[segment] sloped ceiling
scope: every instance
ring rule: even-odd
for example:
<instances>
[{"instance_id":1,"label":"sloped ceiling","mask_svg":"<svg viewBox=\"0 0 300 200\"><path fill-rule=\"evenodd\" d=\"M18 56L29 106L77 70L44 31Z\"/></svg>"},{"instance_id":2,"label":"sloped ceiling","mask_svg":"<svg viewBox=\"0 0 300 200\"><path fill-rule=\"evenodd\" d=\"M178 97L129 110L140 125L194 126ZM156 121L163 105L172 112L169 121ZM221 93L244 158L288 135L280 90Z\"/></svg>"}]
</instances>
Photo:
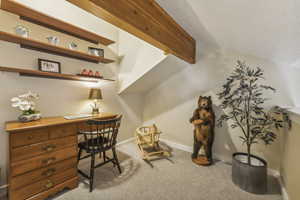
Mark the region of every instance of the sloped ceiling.
<instances>
[{"instance_id":1,"label":"sloped ceiling","mask_svg":"<svg viewBox=\"0 0 300 200\"><path fill-rule=\"evenodd\" d=\"M300 26L299 18L300 2L296 0L232 0L228 1L212 0L171 0L157 0L158 3L182 26L198 41L198 51L200 56L211 51L217 51L220 49L228 49L240 52L247 55L251 55L266 59L278 63L291 64L297 62L300 52Z\"/></svg>"}]
</instances>

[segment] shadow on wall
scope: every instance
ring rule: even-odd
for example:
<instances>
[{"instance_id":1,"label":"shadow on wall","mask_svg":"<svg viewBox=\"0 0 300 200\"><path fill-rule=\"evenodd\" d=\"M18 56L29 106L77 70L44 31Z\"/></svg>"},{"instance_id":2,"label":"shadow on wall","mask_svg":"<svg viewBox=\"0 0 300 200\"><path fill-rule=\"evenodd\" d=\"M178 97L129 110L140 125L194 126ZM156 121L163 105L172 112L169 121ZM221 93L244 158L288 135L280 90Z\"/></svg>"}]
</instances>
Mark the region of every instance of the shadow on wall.
<instances>
[{"instance_id":1,"label":"shadow on wall","mask_svg":"<svg viewBox=\"0 0 300 200\"><path fill-rule=\"evenodd\" d=\"M206 57L194 65L187 65L186 68L175 74L170 77L159 85L153 89L147 94L145 98L144 121L147 121L173 109L194 99L198 98L199 94L202 94L220 87L228 72L228 63L229 59L219 54L213 54Z\"/></svg>"},{"instance_id":2,"label":"shadow on wall","mask_svg":"<svg viewBox=\"0 0 300 200\"><path fill-rule=\"evenodd\" d=\"M122 114L123 116L120 133L118 140L119 141L130 138L133 134L136 127L140 126L142 123L143 98L138 94L128 94L120 96L115 92L115 88L117 87L117 83L113 84L109 84L101 87L103 94L103 100L101 104L102 108L102 112L106 112Z\"/></svg>"},{"instance_id":3,"label":"shadow on wall","mask_svg":"<svg viewBox=\"0 0 300 200\"><path fill-rule=\"evenodd\" d=\"M215 139L213 147L213 151L215 155L215 158L226 162L230 162L231 163L233 153L237 152L237 149L231 137L230 131L227 123L224 123L222 127L219 127L215 126ZM224 113L222 109L219 107L215 105L213 105L213 109L216 117L216 122L218 118L218 117L222 115Z\"/></svg>"}]
</instances>

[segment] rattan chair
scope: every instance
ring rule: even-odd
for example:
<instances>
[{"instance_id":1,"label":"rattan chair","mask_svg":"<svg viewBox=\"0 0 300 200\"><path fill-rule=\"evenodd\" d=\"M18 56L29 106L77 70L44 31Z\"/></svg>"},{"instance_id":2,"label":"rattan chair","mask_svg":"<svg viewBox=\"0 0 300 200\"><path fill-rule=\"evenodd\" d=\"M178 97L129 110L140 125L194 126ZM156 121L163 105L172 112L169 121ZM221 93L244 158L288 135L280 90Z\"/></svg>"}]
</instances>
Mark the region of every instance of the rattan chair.
<instances>
[{"instance_id":1,"label":"rattan chair","mask_svg":"<svg viewBox=\"0 0 300 200\"><path fill-rule=\"evenodd\" d=\"M78 157L78 161L91 157L90 174L88 175L79 169L78 170L79 174L88 179L89 181L90 192L93 192L94 172L95 169L104 165L111 162L117 167L120 173L122 173L120 165L117 156L115 147L117 142L117 137L122 117L121 115L113 119L105 120L90 120L86 122L88 126L83 130L78 131L83 137L84 140L78 144L79 150ZM100 158L103 157L103 162L96 164L95 162L95 158L98 153ZM113 157L109 158L105 153L111 149ZM86 154L83 158L82 156L84 150Z\"/></svg>"}]
</instances>

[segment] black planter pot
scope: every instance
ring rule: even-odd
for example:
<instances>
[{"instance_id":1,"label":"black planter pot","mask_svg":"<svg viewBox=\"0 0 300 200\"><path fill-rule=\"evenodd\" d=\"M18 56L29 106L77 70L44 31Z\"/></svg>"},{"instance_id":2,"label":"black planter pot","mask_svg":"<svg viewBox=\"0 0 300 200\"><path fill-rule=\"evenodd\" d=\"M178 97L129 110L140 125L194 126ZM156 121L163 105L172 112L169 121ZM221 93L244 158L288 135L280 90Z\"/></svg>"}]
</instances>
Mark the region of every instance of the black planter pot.
<instances>
[{"instance_id":1,"label":"black planter pot","mask_svg":"<svg viewBox=\"0 0 300 200\"><path fill-rule=\"evenodd\" d=\"M232 177L233 183L242 189L248 192L256 194L265 194L267 191L267 162L261 158L257 157L258 156L251 155L251 165L247 165L247 154L245 153L235 153L234 155L233 153L232 172Z\"/></svg>"}]
</instances>

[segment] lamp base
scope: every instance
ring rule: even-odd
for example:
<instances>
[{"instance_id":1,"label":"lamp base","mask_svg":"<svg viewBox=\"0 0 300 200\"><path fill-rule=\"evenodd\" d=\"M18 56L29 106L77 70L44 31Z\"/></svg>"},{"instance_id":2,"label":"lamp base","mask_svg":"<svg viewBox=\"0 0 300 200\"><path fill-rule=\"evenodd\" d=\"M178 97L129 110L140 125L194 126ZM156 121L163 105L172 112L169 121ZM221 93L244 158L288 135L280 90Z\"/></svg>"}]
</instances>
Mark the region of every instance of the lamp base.
<instances>
[{"instance_id":1,"label":"lamp base","mask_svg":"<svg viewBox=\"0 0 300 200\"><path fill-rule=\"evenodd\" d=\"M100 114L99 113L99 108L93 108L92 113L94 115Z\"/></svg>"}]
</instances>

